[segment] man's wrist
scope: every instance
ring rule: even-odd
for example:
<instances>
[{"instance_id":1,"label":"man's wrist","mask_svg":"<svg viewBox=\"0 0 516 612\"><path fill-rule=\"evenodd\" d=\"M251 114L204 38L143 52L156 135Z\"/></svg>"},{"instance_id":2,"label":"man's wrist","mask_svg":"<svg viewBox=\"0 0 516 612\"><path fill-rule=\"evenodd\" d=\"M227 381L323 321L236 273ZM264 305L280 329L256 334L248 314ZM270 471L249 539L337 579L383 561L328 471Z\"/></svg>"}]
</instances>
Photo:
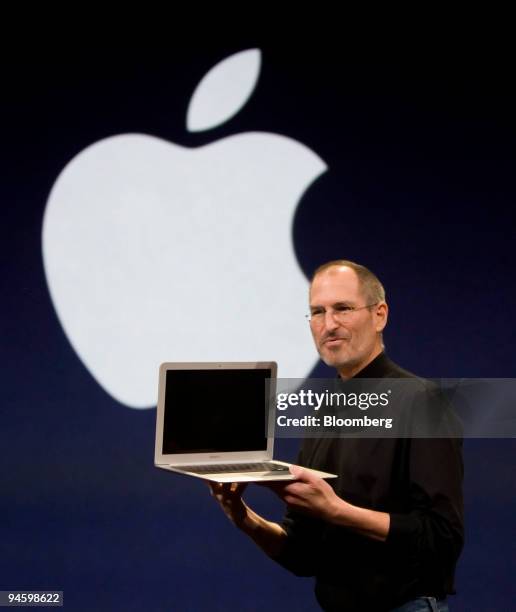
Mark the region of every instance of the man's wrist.
<instances>
[{"instance_id":1,"label":"man's wrist","mask_svg":"<svg viewBox=\"0 0 516 612\"><path fill-rule=\"evenodd\" d=\"M238 514L234 519L234 523L237 528L246 533L249 534L257 530L259 526L259 523L254 515L254 514L246 504L243 501L243 506L241 510Z\"/></svg>"},{"instance_id":2,"label":"man's wrist","mask_svg":"<svg viewBox=\"0 0 516 612\"><path fill-rule=\"evenodd\" d=\"M354 506L338 497L330 511L328 521L333 524L348 528L371 538L384 541L387 537L390 526L390 515L387 513Z\"/></svg>"}]
</instances>

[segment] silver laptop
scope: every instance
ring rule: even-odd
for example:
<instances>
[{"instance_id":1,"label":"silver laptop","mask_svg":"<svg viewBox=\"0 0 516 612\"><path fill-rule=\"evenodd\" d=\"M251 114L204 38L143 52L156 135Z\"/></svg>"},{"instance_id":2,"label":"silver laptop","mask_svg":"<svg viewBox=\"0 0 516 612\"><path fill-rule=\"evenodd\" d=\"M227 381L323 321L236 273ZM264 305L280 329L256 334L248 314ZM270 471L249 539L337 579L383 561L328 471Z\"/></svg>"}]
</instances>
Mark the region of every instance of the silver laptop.
<instances>
[{"instance_id":1,"label":"silver laptop","mask_svg":"<svg viewBox=\"0 0 516 612\"><path fill-rule=\"evenodd\" d=\"M277 364L273 362L213 363L165 363L160 366L155 448L155 463L156 467L216 482L244 482L294 479L289 470L290 463L273 460L274 429L276 400L275 396L277 369ZM309 471L323 478L336 478L336 475L315 470Z\"/></svg>"}]
</instances>

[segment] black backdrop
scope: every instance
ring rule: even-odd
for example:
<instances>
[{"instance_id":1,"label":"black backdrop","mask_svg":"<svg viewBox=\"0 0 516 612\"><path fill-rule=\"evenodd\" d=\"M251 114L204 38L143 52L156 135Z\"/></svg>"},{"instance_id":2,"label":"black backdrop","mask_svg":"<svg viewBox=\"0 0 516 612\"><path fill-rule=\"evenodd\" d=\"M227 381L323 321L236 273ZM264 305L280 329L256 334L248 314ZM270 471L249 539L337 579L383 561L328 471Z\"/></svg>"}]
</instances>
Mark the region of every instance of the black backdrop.
<instances>
[{"instance_id":1,"label":"black backdrop","mask_svg":"<svg viewBox=\"0 0 516 612\"><path fill-rule=\"evenodd\" d=\"M266 559L226 521L200 482L173 477L152 467L155 410L135 411L122 408L96 384L72 350L58 322L46 287L41 256L41 223L46 200L57 175L71 158L94 141L119 133L140 131L192 148L243 131L274 131L304 143L323 158L330 168L301 198L294 221L293 238L298 261L307 275L322 261L343 256L369 265L385 283L392 312L385 340L391 357L404 366L425 376L510 377L514 375L514 274L516 126L509 59L495 54L470 56L465 52L449 58L375 55L369 59L328 44L315 50L308 44L278 47L256 38L245 42L163 48L64 48L4 58L3 130L2 241L2 346L1 495L2 499L0 589L63 589L69 610L201 610L316 609L309 580L295 579ZM515 600L513 518L516 513L513 440L469 440L465 442L467 542L458 569L454 610L502 610ZM188 134L184 128L187 104L198 81L213 65L233 52L256 46L263 50L262 70L256 91L242 111L226 124L202 134ZM251 489L247 498L260 512L279 519L282 507L264 491ZM284 440L277 451L293 458L296 444Z\"/></svg>"}]
</instances>

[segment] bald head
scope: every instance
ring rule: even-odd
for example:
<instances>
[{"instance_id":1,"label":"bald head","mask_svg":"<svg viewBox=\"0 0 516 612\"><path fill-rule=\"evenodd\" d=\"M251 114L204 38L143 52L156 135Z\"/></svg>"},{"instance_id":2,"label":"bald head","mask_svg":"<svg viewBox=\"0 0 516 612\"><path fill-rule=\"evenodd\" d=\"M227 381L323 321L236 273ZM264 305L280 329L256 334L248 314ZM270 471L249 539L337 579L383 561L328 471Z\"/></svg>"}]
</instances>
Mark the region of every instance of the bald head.
<instances>
[{"instance_id":1,"label":"bald head","mask_svg":"<svg viewBox=\"0 0 516 612\"><path fill-rule=\"evenodd\" d=\"M360 287L360 291L367 303L372 303L385 302L386 298L384 287L376 275L366 267L349 260L340 259L342 260L334 260L323 264L316 269L311 280L310 290L316 276L324 272L341 273L345 274L354 272Z\"/></svg>"}]
</instances>

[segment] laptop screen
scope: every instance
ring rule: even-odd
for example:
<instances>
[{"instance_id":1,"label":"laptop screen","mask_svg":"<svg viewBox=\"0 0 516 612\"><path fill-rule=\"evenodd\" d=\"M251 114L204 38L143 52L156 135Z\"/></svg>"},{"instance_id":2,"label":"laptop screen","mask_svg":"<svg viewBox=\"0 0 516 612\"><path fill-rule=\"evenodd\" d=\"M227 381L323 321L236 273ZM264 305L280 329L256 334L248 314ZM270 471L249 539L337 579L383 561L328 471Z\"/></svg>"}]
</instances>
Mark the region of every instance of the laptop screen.
<instances>
[{"instance_id":1,"label":"laptop screen","mask_svg":"<svg viewBox=\"0 0 516 612\"><path fill-rule=\"evenodd\" d=\"M162 454L257 451L267 449L266 420L268 413L268 406L266 381L271 378L271 370L267 368L261 369L184 369L172 369L166 371Z\"/></svg>"}]
</instances>

